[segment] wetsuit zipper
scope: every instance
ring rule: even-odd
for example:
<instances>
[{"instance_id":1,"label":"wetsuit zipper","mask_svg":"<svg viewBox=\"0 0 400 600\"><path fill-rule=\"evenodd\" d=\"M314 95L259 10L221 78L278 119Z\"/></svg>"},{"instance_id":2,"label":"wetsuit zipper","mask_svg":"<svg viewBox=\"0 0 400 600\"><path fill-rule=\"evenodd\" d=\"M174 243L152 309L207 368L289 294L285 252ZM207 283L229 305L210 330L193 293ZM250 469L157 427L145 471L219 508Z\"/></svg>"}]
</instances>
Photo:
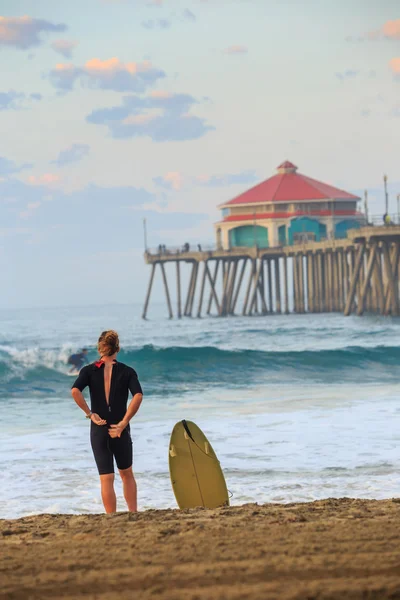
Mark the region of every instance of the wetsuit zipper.
<instances>
[{"instance_id":1,"label":"wetsuit zipper","mask_svg":"<svg viewBox=\"0 0 400 600\"><path fill-rule=\"evenodd\" d=\"M111 374L110 389L109 399L108 406L109 413L111 413L112 412L111 407L111 403L113 392L113 381L116 367L117 363L115 362L114 361Z\"/></svg>"}]
</instances>

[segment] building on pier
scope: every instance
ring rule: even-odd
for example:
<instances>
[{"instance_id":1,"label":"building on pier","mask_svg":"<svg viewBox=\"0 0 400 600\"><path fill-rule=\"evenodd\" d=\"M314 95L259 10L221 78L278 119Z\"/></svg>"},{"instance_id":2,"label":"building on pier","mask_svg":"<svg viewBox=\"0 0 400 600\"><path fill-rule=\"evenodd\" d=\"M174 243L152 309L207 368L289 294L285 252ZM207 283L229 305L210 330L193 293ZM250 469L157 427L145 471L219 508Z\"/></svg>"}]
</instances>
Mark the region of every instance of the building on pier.
<instances>
[{"instance_id":1,"label":"building on pier","mask_svg":"<svg viewBox=\"0 0 400 600\"><path fill-rule=\"evenodd\" d=\"M352 194L298 173L295 165L287 161L279 165L277 174L220 206L222 210L222 220L215 225L216 231L217 247L224 249L239 247L254 247L263 248L292 245L303 242L346 237L347 230L358 228L366 223L365 215L358 211L357 204L361 199Z\"/></svg>"}]
</instances>

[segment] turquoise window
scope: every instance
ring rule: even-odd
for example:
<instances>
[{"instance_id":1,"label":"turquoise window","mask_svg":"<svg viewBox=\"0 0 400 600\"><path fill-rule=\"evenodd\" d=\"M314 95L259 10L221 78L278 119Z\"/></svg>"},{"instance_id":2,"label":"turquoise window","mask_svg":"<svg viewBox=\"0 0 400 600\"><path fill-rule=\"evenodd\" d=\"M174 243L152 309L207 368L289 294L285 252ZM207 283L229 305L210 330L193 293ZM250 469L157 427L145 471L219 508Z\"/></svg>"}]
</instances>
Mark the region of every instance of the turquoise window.
<instances>
[{"instance_id":1,"label":"turquoise window","mask_svg":"<svg viewBox=\"0 0 400 600\"><path fill-rule=\"evenodd\" d=\"M241 226L229 231L229 237L230 247L252 247L256 246L260 248L266 248L269 246L268 235L268 229L261 226L248 225L246 226Z\"/></svg>"}]
</instances>

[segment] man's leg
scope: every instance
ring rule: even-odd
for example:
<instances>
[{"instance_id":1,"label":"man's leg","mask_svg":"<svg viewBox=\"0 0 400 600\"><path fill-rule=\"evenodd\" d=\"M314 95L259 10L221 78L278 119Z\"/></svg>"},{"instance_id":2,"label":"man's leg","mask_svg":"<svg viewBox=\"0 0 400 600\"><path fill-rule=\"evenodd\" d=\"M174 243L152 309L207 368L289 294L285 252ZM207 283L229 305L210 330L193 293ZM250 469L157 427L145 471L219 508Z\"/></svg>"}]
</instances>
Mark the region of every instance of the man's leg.
<instances>
[{"instance_id":1,"label":"man's leg","mask_svg":"<svg viewBox=\"0 0 400 600\"><path fill-rule=\"evenodd\" d=\"M114 489L114 473L108 473L110 474L100 475L101 489L101 494L104 507L107 514L116 512L116 497Z\"/></svg>"},{"instance_id":2,"label":"man's leg","mask_svg":"<svg viewBox=\"0 0 400 600\"><path fill-rule=\"evenodd\" d=\"M137 512L137 487L133 472L131 467L125 469L118 469L122 480L123 486L123 491L124 495L128 508L130 512Z\"/></svg>"}]
</instances>

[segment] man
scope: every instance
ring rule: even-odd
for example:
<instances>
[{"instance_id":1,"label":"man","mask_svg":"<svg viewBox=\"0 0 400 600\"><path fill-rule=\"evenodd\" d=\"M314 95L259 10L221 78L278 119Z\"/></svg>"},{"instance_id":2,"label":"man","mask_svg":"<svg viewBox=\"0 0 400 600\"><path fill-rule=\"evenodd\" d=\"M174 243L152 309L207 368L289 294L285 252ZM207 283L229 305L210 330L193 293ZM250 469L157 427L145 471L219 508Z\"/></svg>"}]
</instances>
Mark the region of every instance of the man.
<instances>
[{"instance_id":1,"label":"man","mask_svg":"<svg viewBox=\"0 0 400 600\"><path fill-rule=\"evenodd\" d=\"M116 497L114 489L114 458L122 480L124 495L129 511L137 512L137 488L132 469L133 455L129 423L138 410L142 401L143 394L136 372L130 367L115 360L120 349L118 334L112 330L102 332L98 341L100 360L84 367L72 387L72 396L78 406L84 411L87 418L91 420L91 429L90 436L92 449L100 477L102 500L106 513L116 512ZM90 390L91 406L90 410L83 396L82 392L87 386ZM133 397L127 407L129 390Z\"/></svg>"},{"instance_id":2,"label":"man","mask_svg":"<svg viewBox=\"0 0 400 600\"><path fill-rule=\"evenodd\" d=\"M84 364L88 364L88 361L87 356L88 350L84 347L81 352L74 354L70 355L68 359L68 364L71 364L72 366L69 372L71 373L75 371L80 371Z\"/></svg>"}]
</instances>

